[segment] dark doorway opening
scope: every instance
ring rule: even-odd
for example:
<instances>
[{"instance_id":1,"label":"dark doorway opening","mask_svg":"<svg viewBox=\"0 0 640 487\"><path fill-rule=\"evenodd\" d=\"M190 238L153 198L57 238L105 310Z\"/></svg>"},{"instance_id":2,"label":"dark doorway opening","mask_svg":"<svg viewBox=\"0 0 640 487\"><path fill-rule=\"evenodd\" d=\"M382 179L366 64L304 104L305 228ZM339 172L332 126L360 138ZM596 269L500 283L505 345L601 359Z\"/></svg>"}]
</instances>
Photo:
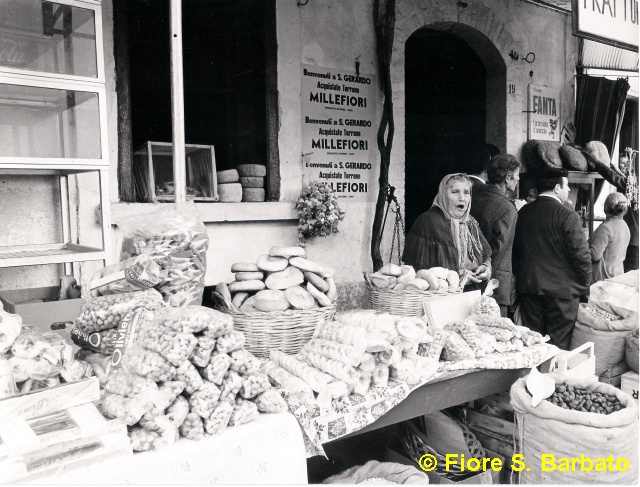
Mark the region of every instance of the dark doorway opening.
<instances>
[{"instance_id":1,"label":"dark doorway opening","mask_svg":"<svg viewBox=\"0 0 640 487\"><path fill-rule=\"evenodd\" d=\"M446 174L457 172L475 173L474 164L480 150L484 147L486 131L486 70L481 60L467 43L453 34L429 29L418 30L407 40L405 48L405 204L407 231L421 213L429 209L437 192L439 183Z\"/></svg>"}]
</instances>

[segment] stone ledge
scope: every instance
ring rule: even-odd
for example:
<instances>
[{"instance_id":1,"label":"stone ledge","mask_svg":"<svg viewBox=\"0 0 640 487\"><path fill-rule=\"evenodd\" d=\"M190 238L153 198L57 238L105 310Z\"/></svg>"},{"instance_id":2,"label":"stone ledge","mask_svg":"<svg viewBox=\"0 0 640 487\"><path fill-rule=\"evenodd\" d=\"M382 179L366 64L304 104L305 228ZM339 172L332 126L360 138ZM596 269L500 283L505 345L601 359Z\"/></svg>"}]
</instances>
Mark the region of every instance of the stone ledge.
<instances>
[{"instance_id":1,"label":"stone ledge","mask_svg":"<svg viewBox=\"0 0 640 487\"><path fill-rule=\"evenodd\" d=\"M205 223L224 222L274 221L297 220L298 218L293 202L262 202L260 203L195 203L198 212ZM133 203L111 202L111 215L113 222L120 217L146 213L152 210L155 206L167 203Z\"/></svg>"}]
</instances>

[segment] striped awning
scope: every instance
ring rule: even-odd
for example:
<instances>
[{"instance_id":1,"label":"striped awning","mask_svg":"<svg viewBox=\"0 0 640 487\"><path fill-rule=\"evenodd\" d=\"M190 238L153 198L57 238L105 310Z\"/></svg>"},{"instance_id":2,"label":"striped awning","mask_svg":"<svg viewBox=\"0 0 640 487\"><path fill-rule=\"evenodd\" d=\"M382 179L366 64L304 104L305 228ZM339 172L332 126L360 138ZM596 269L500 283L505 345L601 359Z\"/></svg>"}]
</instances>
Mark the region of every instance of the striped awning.
<instances>
[{"instance_id":1,"label":"striped awning","mask_svg":"<svg viewBox=\"0 0 640 487\"><path fill-rule=\"evenodd\" d=\"M580 61L583 67L588 68L605 69L619 71L638 71L639 65L639 56L637 52L621 49L616 47L582 38L580 48Z\"/></svg>"}]
</instances>

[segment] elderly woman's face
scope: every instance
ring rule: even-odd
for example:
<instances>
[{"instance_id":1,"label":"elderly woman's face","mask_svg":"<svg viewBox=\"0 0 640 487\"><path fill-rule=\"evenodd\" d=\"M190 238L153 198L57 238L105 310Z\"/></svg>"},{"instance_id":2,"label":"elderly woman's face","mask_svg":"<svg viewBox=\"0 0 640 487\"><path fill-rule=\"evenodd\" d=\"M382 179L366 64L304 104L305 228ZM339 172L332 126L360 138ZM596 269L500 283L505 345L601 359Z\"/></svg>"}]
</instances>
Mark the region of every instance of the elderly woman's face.
<instances>
[{"instance_id":1,"label":"elderly woman's face","mask_svg":"<svg viewBox=\"0 0 640 487\"><path fill-rule=\"evenodd\" d=\"M471 201L471 189L469 183L465 181L455 180L450 180L446 186L446 197L449 203L449 211L454 218L461 218L467 210Z\"/></svg>"}]
</instances>

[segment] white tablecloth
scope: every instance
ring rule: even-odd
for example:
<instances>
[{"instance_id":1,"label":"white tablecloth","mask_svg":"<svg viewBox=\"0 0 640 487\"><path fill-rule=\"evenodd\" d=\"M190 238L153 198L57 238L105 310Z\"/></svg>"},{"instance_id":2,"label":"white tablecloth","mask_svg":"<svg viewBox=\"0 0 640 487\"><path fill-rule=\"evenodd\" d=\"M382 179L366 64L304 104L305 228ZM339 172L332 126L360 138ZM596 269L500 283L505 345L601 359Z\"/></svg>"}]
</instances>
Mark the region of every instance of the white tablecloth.
<instances>
[{"instance_id":1,"label":"white tablecloth","mask_svg":"<svg viewBox=\"0 0 640 487\"><path fill-rule=\"evenodd\" d=\"M286 412L275 414L261 414L258 420L247 424L227 428L223 434L197 441L181 438L174 444L153 452L136 453L130 457L110 460L82 469L70 471L57 476L36 480L38 484L229 484L307 484L307 474L305 448L300 427L294 416Z\"/></svg>"}]
</instances>

